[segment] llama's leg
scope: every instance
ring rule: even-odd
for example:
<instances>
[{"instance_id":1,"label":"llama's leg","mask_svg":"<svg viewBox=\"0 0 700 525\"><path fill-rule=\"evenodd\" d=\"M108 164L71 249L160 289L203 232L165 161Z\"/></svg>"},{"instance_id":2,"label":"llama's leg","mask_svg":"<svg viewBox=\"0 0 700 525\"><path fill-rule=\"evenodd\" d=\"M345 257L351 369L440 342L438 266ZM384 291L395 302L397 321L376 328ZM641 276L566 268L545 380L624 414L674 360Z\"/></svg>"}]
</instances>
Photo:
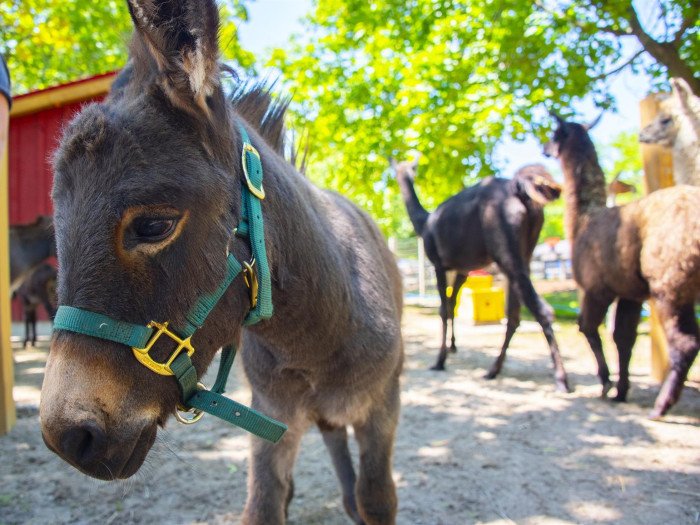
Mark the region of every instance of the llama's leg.
<instances>
[{"instance_id":1,"label":"llama's leg","mask_svg":"<svg viewBox=\"0 0 700 525\"><path fill-rule=\"evenodd\" d=\"M447 355L446 337L447 331L448 307L448 299L446 293L447 282L446 277L446 272L444 268L435 267L438 291L439 291L441 303L439 312L442 322L442 332L441 345L436 363L430 370L445 370L445 362Z\"/></svg>"},{"instance_id":2,"label":"llama's leg","mask_svg":"<svg viewBox=\"0 0 700 525\"><path fill-rule=\"evenodd\" d=\"M285 420L288 426L287 431L278 443L274 444L256 437L251 437L252 442L250 467L248 475L248 495L242 521L242 525L282 525L286 522L287 509L293 495L294 488L293 477L293 466L297 455L300 440L310 424L301 415L291 421Z\"/></svg>"},{"instance_id":3,"label":"llama's leg","mask_svg":"<svg viewBox=\"0 0 700 525\"><path fill-rule=\"evenodd\" d=\"M614 400L621 402L625 401L629 388L629 364L633 347L637 337L637 327L639 323L642 306L641 302L624 299L619 299L616 310L613 337L615 343L618 351L619 361L619 377L617 385L617 393Z\"/></svg>"},{"instance_id":4,"label":"llama's leg","mask_svg":"<svg viewBox=\"0 0 700 525\"><path fill-rule=\"evenodd\" d=\"M521 304L519 294L513 281L509 281L509 285L507 309L507 326L505 338L499 355L493 364L490 370L485 377L487 379L493 379L499 374L506 356L507 349L512 338L520 324L520 314Z\"/></svg>"},{"instance_id":5,"label":"llama's leg","mask_svg":"<svg viewBox=\"0 0 700 525\"><path fill-rule=\"evenodd\" d=\"M343 495L343 501L344 507L347 513L355 523L360 525L364 523L358 511L355 496L355 492L356 476L348 446L347 430L346 427L333 427L324 422L319 422L318 426L323 436L324 442L330 453L336 474L340 482Z\"/></svg>"},{"instance_id":6,"label":"llama's leg","mask_svg":"<svg viewBox=\"0 0 700 525\"><path fill-rule=\"evenodd\" d=\"M671 368L657 397L654 408L648 416L652 419L657 419L663 416L679 399L689 370L697 355L700 344L700 335L693 304L683 306L675 309L672 305L657 301L656 306L659 317L663 325L669 348L669 353Z\"/></svg>"},{"instance_id":7,"label":"llama's leg","mask_svg":"<svg viewBox=\"0 0 700 525\"><path fill-rule=\"evenodd\" d=\"M456 353L457 350L455 342L455 318L456 312L455 312L457 296L467 277L466 275L457 272L452 288L452 294L450 298L449 313L451 317L451 345L449 349L450 353Z\"/></svg>"},{"instance_id":8,"label":"llama's leg","mask_svg":"<svg viewBox=\"0 0 700 525\"><path fill-rule=\"evenodd\" d=\"M603 352L602 342L598 330L605 317L608 308L612 302L612 298L606 298L586 293L582 299L580 316L579 317L579 330L584 334L595 357L598 368L598 376L602 385L602 397L606 397L612 385L609 378L609 370Z\"/></svg>"},{"instance_id":9,"label":"llama's leg","mask_svg":"<svg viewBox=\"0 0 700 525\"><path fill-rule=\"evenodd\" d=\"M538 295L533 286L527 268L523 268L515 274L516 285L521 295L521 299L528 308L542 328L544 334L550 349L551 357L555 371L555 382L557 390L564 392L569 392L573 391L569 387L565 370L553 329L552 324L554 320L554 313L552 308Z\"/></svg>"},{"instance_id":10,"label":"llama's leg","mask_svg":"<svg viewBox=\"0 0 700 525\"><path fill-rule=\"evenodd\" d=\"M398 423L400 405L398 377L394 377L391 384L387 387L385 399L379 401L373 406L369 415L362 423L354 425L355 433L359 446L360 457L359 466L359 475L356 486L356 496L359 513L367 525L391 525L395 523L397 508L397 497L392 475L392 467L393 445Z\"/></svg>"}]
</instances>

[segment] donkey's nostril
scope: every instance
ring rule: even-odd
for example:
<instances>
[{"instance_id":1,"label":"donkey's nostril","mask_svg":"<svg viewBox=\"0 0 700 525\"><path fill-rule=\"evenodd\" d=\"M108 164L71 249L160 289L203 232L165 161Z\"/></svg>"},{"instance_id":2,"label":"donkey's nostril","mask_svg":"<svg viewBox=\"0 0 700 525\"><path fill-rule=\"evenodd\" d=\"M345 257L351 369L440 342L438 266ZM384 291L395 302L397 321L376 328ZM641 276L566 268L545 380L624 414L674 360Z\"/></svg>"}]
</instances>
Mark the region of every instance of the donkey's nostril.
<instances>
[{"instance_id":1,"label":"donkey's nostril","mask_svg":"<svg viewBox=\"0 0 700 525\"><path fill-rule=\"evenodd\" d=\"M103 458L107 449L107 438L105 432L95 421L90 420L79 425L66 430L61 437L61 445L62 451L65 457L79 466L86 467Z\"/></svg>"}]
</instances>

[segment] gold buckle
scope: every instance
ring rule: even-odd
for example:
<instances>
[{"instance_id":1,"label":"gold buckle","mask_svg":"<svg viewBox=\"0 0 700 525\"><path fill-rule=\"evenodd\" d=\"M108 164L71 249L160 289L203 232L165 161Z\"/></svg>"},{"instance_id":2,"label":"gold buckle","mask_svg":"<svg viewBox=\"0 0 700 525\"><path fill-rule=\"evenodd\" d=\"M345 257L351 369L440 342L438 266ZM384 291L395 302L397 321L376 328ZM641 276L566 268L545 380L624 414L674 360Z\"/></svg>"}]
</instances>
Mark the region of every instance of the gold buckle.
<instances>
[{"instance_id":1,"label":"gold buckle","mask_svg":"<svg viewBox=\"0 0 700 525\"><path fill-rule=\"evenodd\" d=\"M261 200L265 198L265 192L263 187L257 189L252 183L249 177L246 158L246 152L250 152L256 155L260 161L260 156L257 150L249 143L244 143L242 151L242 164L246 182L249 190L254 195Z\"/></svg>"},{"instance_id":2,"label":"gold buckle","mask_svg":"<svg viewBox=\"0 0 700 525\"><path fill-rule=\"evenodd\" d=\"M188 356L191 356L195 351L190 342L191 336L185 339L182 339L172 332L167 329L168 322L161 324L151 321L148 325L149 328L157 328L158 330L151 338L144 349L132 347L132 350L137 360L152 371L161 375L175 375L170 367L172 363L175 359L183 350L187 351ZM149 352L152 347L162 334L165 334L179 344L178 346L165 363L160 363L155 361L150 357Z\"/></svg>"},{"instance_id":3,"label":"gold buckle","mask_svg":"<svg viewBox=\"0 0 700 525\"><path fill-rule=\"evenodd\" d=\"M255 308L257 303L258 287L258 282L257 275L253 267L255 264L255 258L252 258L251 263L245 262L242 263L243 267L243 275L246 286L249 288L250 295L251 309Z\"/></svg>"},{"instance_id":4,"label":"gold buckle","mask_svg":"<svg viewBox=\"0 0 700 525\"><path fill-rule=\"evenodd\" d=\"M193 408L187 409L182 405L179 402L176 408L175 417L179 422L183 424L188 425L195 423L200 420L204 413L202 410ZM207 390L207 387L202 382L197 382L197 386L199 390ZM194 415L190 418L185 418L182 414L192 413Z\"/></svg>"}]
</instances>

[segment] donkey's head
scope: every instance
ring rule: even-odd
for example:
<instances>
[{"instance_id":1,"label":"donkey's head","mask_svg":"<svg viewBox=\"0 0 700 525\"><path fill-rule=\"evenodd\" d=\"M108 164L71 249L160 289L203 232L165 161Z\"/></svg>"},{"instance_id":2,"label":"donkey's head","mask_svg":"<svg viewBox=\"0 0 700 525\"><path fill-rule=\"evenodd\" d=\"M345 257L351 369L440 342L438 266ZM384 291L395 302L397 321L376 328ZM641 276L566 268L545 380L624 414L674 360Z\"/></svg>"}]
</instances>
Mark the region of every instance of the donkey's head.
<instances>
[{"instance_id":1,"label":"donkey's head","mask_svg":"<svg viewBox=\"0 0 700 525\"><path fill-rule=\"evenodd\" d=\"M700 132L700 98L694 96L690 87L685 80L678 78L671 79L672 95L661 101L658 113L652 121L639 132L639 141L643 143L656 144L672 148L679 134L685 125L688 133L695 127L695 133Z\"/></svg>"},{"instance_id":2,"label":"donkey's head","mask_svg":"<svg viewBox=\"0 0 700 525\"><path fill-rule=\"evenodd\" d=\"M179 325L200 295L215 290L225 275L228 249L241 261L251 257L247 242L232 239L231 233L240 214L241 143L232 126L227 103L219 81L217 30L219 13L213 0L128 0L135 28L129 60L105 102L89 106L68 126L55 159L54 202L59 268L58 303L144 326L151 320ZM53 337L44 380L40 412L44 440L51 449L83 472L102 479L126 478L138 470L155 439L157 428L174 412L180 396L174 377L157 374L138 362L129 346L59 329ZM239 278L224 296L227 318L218 307L194 336L192 361L200 377L221 345L236 341L249 304L247 293ZM151 351L152 359L164 362L175 348L174 341L160 338Z\"/></svg>"}]
</instances>

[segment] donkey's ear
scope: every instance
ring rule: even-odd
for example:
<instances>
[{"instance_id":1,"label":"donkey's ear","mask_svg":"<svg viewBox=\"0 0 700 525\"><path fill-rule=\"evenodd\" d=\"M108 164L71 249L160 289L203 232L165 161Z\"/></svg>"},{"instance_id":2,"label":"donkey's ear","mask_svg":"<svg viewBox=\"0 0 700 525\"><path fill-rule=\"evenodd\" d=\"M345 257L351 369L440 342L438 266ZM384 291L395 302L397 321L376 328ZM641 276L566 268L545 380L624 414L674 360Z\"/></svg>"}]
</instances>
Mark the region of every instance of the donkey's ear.
<instances>
[{"instance_id":1,"label":"donkey's ear","mask_svg":"<svg viewBox=\"0 0 700 525\"><path fill-rule=\"evenodd\" d=\"M420 151L414 150L410 150L408 153L413 156L413 160L412 160L410 165L414 168L418 166L421 156L422 158L422 154Z\"/></svg>"},{"instance_id":2,"label":"donkey's ear","mask_svg":"<svg viewBox=\"0 0 700 525\"><path fill-rule=\"evenodd\" d=\"M589 131L593 128L599 123L602 118L603 114L603 112L601 112L591 123L583 125L583 127L587 130L585 131Z\"/></svg>"},{"instance_id":3,"label":"donkey's ear","mask_svg":"<svg viewBox=\"0 0 700 525\"><path fill-rule=\"evenodd\" d=\"M395 158L393 157L388 157L388 160L391 167L392 168L395 170L396 170L398 164Z\"/></svg>"},{"instance_id":4,"label":"donkey's ear","mask_svg":"<svg viewBox=\"0 0 700 525\"><path fill-rule=\"evenodd\" d=\"M219 15L215 0L128 0L129 9L136 29L152 55L161 73L161 82L166 93L174 104L188 110L194 109L193 104L208 113L206 99L219 87L218 44Z\"/></svg>"}]
</instances>

